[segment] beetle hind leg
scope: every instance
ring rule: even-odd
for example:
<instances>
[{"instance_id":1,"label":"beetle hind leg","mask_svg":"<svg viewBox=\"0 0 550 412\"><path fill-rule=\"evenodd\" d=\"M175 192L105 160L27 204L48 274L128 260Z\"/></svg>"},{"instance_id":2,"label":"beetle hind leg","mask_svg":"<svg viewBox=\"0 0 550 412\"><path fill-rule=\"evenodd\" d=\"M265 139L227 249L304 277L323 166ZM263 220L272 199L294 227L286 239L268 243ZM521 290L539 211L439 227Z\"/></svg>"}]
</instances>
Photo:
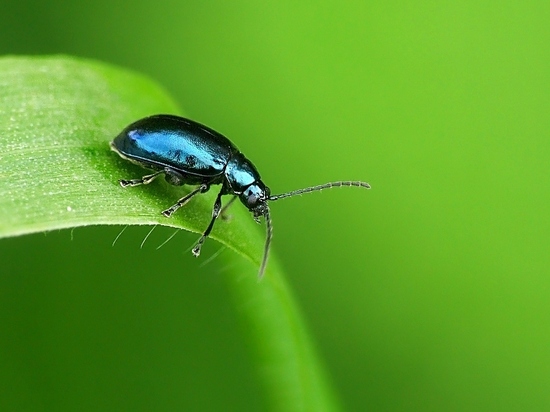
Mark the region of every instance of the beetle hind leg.
<instances>
[{"instance_id":1,"label":"beetle hind leg","mask_svg":"<svg viewBox=\"0 0 550 412\"><path fill-rule=\"evenodd\" d=\"M186 183L184 175L177 171L169 168L165 168L165 179L169 184L177 186L181 186L185 184Z\"/></svg>"},{"instance_id":2,"label":"beetle hind leg","mask_svg":"<svg viewBox=\"0 0 550 412\"><path fill-rule=\"evenodd\" d=\"M138 186L144 184L148 184L152 182L154 180L160 175L166 172L164 171L166 170L161 170L152 174L141 177L143 178L135 179L121 179L119 180L119 184L123 187L129 187Z\"/></svg>"},{"instance_id":3,"label":"beetle hind leg","mask_svg":"<svg viewBox=\"0 0 550 412\"><path fill-rule=\"evenodd\" d=\"M173 185L180 186L184 184L185 180L184 176L180 173L168 167L166 167L150 175L146 175L141 178L137 179L122 179L118 181L122 187L130 187L142 185L146 185L150 183L163 173L165 176L165 180L169 183Z\"/></svg>"}]
</instances>

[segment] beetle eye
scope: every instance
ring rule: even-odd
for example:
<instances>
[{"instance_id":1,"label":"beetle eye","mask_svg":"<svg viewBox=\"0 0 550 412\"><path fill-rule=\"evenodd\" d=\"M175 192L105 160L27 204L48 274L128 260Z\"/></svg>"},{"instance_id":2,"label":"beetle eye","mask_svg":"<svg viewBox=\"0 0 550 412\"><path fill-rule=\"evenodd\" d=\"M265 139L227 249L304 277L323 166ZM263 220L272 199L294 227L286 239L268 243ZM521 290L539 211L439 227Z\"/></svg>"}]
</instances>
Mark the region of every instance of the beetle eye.
<instances>
[{"instance_id":1,"label":"beetle eye","mask_svg":"<svg viewBox=\"0 0 550 412\"><path fill-rule=\"evenodd\" d=\"M258 201L259 198L258 197L256 194L252 194L248 196L247 200L247 204L249 208L254 207Z\"/></svg>"}]
</instances>

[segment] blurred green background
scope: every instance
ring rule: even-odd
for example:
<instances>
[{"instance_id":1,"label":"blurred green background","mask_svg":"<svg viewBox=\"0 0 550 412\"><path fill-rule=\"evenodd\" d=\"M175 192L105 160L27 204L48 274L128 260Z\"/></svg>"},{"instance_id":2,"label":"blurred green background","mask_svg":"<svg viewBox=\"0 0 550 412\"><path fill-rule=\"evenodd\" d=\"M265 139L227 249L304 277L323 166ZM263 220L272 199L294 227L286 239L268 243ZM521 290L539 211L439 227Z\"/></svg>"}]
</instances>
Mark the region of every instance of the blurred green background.
<instances>
[{"instance_id":1,"label":"blurred green background","mask_svg":"<svg viewBox=\"0 0 550 412\"><path fill-rule=\"evenodd\" d=\"M146 73L168 88L189 116L226 134L255 164L274 193L339 179L367 180L374 188L368 193L347 188L273 203L274 249L287 273L323 360L346 410L550 410L550 258L548 253L550 148L550 3L543 1L383 2L347 1L220 2L146 1L127 2L98 0L93 2L37 1L3 2L0 18L0 54L71 54L99 59ZM215 259L206 265L186 252L197 236L181 233L159 252L154 247L172 232L159 230L143 249L138 248L149 228L130 227L114 247L110 247L120 228L102 226L1 240L0 315L0 410L262 410L267 404L235 317L233 304L220 277L231 259ZM220 247L211 241L211 254Z\"/></svg>"}]
</instances>

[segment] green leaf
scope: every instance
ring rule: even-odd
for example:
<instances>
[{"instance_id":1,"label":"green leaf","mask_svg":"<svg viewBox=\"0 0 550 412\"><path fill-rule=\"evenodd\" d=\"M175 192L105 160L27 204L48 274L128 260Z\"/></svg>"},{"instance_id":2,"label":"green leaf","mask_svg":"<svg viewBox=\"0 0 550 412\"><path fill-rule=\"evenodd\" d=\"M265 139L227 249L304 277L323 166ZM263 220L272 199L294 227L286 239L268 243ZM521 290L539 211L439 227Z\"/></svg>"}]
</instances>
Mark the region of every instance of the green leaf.
<instances>
[{"instance_id":1,"label":"green leaf","mask_svg":"<svg viewBox=\"0 0 550 412\"><path fill-rule=\"evenodd\" d=\"M0 238L78 226L110 224L125 225L166 225L201 233L208 223L216 191L196 198L168 220L159 213L182 194L181 188L173 188L166 184L153 184L142 190L135 188L121 189L117 179L141 177L144 171L122 159L110 150L108 142L128 124L137 119L155 113L181 113L174 101L154 82L138 74L93 61L60 56L56 57L6 57L0 59ZM246 259L236 257L229 283L236 302L248 302L237 309L244 323L258 367L262 371L273 408L277 410L333 410L338 408L298 310L275 259L271 256L264 280L259 283L247 260L254 262L256 271L261 258L264 238L247 211L240 206L231 209L234 218L229 222L219 221L212 236Z\"/></svg>"}]
</instances>

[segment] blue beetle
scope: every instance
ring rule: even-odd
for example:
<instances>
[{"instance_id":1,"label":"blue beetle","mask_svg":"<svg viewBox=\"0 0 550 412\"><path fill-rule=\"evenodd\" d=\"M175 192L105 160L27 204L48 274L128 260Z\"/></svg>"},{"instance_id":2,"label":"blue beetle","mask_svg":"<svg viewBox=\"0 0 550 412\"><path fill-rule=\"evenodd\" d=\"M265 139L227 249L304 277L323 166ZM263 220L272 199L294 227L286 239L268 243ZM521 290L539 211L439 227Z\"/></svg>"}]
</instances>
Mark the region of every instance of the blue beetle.
<instances>
[{"instance_id":1,"label":"blue beetle","mask_svg":"<svg viewBox=\"0 0 550 412\"><path fill-rule=\"evenodd\" d=\"M296 190L278 195L271 195L270 190L262 181L256 168L235 146L231 141L221 134L195 121L178 116L161 114L143 118L127 126L110 144L111 148L123 158L155 172L138 179L118 180L122 187L136 186L150 183L159 176L164 174L166 181L173 185L197 185L195 189L180 199L172 206L161 213L168 218L197 194L207 192L211 185L221 184L221 189L216 198L210 223L191 252L198 258L203 243L210 233L222 209L222 195L233 195L226 208L238 197L241 201L252 213L255 220L259 223L261 215L266 219L267 233L263 257L259 272L260 279L265 271L272 234L272 226L268 202L283 198L333 187L352 186L370 189L369 183L358 181L338 181Z\"/></svg>"}]
</instances>

